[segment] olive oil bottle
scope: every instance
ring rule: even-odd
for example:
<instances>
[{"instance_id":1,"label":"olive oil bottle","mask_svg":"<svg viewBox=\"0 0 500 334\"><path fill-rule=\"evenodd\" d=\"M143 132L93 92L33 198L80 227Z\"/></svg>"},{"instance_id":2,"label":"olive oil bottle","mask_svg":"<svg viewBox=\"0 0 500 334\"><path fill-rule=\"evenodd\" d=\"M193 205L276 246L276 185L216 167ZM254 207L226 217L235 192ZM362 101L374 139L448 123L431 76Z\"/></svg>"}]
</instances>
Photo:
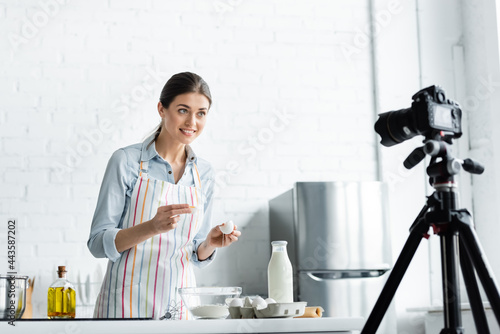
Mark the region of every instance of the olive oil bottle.
<instances>
[{"instance_id":1,"label":"olive oil bottle","mask_svg":"<svg viewBox=\"0 0 500 334\"><path fill-rule=\"evenodd\" d=\"M76 310L76 295L74 286L66 279L66 266L58 266L58 278L48 289L48 295L47 314L50 319L66 318L75 318Z\"/></svg>"}]
</instances>

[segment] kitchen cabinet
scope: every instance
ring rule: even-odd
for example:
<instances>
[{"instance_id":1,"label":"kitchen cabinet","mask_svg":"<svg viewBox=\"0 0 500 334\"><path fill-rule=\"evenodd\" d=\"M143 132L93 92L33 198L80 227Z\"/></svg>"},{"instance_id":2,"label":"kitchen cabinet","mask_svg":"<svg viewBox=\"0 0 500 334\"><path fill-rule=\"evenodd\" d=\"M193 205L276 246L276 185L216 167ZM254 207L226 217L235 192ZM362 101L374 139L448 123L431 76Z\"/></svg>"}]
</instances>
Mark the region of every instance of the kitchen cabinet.
<instances>
[{"instance_id":1,"label":"kitchen cabinet","mask_svg":"<svg viewBox=\"0 0 500 334\"><path fill-rule=\"evenodd\" d=\"M36 333L78 334L89 333L97 334L102 333L118 333L122 334L151 333L187 333L197 334L250 333L307 333L311 334L338 333L357 333L362 327L364 323L364 318L325 318L303 318L299 319L287 318L261 319L239 319L170 321L138 320L94 320L90 319L60 320L48 320L44 319L36 320L19 320L15 322L15 327L10 325L6 322L0 323L1 333L29 334Z\"/></svg>"}]
</instances>

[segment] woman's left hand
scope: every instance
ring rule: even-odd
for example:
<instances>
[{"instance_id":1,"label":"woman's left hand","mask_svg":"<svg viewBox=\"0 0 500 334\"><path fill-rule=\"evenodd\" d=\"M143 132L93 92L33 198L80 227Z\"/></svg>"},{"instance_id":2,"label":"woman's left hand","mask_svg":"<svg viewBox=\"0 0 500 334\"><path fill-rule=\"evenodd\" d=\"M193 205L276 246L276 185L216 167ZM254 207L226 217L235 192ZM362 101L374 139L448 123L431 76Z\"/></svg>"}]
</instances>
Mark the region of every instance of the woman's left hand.
<instances>
[{"instance_id":1,"label":"woman's left hand","mask_svg":"<svg viewBox=\"0 0 500 334\"><path fill-rule=\"evenodd\" d=\"M211 229L207 236L207 240L211 246L217 248L226 247L237 241L241 235L241 231L237 230L237 226L235 224L233 231L229 234L223 234L220 228L220 224Z\"/></svg>"},{"instance_id":2,"label":"woman's left hand","mask_svg":"<svg viewBox=\"0 0 500 334\"><path fill-rule=\"evenodd\" d=\"M220 226L216 226L210 230L206 238L198 248L198 258L201 262L206 259L214 252L216 248L226 247L237 241L239 236L241 236L241 232L237 230L237 226L235 225L232 232L229 234L223 234L221 230L220 231Z\"/></svg>"}]
</instances>

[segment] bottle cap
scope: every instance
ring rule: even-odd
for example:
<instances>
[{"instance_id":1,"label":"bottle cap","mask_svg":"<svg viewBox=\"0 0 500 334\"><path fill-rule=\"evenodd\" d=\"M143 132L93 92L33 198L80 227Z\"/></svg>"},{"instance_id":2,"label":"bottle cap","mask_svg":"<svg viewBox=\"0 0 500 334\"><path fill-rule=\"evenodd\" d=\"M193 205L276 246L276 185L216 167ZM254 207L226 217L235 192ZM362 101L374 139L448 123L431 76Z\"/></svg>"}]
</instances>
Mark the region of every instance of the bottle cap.
<instances>
[{"instance_id":1,"label":"bottle cap","mask_svg":"<svg viewBox=\"0 0 500 334\"><path fill-rule=\"evenodd\" d=\"M58 266L58 272L67 272L66 269L66 267L64 266Z\"/></svg>"},{"instance_id":2,"label":"bottle cap","mask_svg":"<svg viewBox=\"0 0 500 334\"><path fill-rule=\"evenodd\" d=\"M279 240L281 241L273 241L271 242L272 246L285 246L287 245L287 241Z\"/></svg>"}]
</instances>

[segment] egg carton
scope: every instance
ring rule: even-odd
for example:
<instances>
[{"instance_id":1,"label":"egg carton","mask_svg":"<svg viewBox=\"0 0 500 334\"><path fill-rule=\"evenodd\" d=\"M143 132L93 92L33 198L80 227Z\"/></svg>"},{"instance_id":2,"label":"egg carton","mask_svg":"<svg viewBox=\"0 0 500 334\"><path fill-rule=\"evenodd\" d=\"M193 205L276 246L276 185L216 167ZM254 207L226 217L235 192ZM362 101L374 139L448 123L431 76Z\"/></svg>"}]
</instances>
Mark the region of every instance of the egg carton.
<instances>
[{"instance_id":1,"label":"egg carton","mask_svg":"<svg viewBox=\"0 0 500 334\"><path fill-rule=\"evenodd\" d=\"M274 303L268 304L266 308L260 309L256 307L251 307L229 306L229 312L232 319L241 319L264 318L278 318L295 317L302 316L305 311L305 307L307 306L307 302L295 302L291 303Z\"/></svg>"}]
</instances>

